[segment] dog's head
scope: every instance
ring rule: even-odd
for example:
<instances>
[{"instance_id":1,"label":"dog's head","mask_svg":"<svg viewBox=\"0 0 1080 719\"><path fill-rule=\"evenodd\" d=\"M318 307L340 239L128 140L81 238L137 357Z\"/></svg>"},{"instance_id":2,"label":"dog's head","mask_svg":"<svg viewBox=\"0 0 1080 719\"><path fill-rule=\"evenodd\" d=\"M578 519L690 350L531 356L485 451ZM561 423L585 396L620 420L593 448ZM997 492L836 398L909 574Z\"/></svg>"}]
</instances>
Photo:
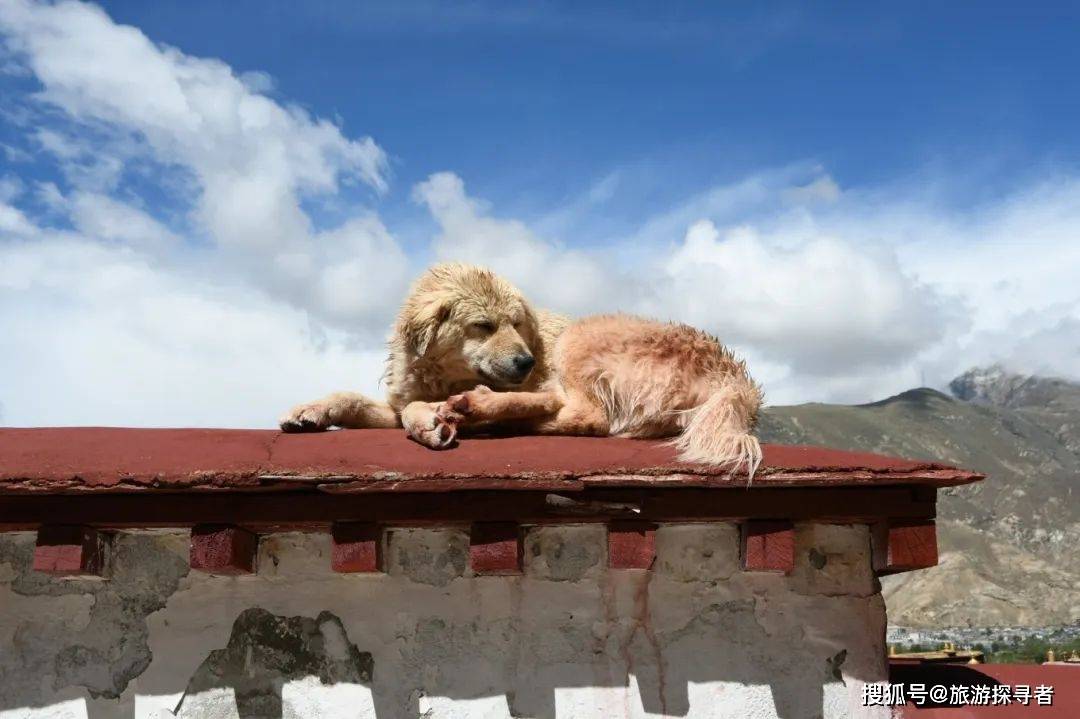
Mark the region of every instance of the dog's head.
<instances>
[{"instance_id":1,"label":"dog's head","mask_svg":"<svg viewBox=\"0 0 1080 719\"><path fill-rule=\"evenodd\" d=\"M411 354L437 361L450 373L467 373L484 383L499 387L513 387L526 382L536 363L535 351L538 341L536 317L520 292L512 285L485 268L459 264L441 264L432 268L418 280L403 307L398 320L397 333Z\"/></svg>"}]
</instances>

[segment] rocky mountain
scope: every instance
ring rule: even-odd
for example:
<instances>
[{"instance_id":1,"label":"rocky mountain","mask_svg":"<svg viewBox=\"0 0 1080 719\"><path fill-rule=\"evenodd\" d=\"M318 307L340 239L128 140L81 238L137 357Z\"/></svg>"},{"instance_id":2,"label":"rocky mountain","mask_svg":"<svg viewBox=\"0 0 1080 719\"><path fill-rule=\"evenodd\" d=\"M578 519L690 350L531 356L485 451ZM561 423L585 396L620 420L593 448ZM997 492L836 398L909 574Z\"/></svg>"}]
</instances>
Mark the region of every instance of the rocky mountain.
<instances>
[{"instance_id":1,"label":"rocky mountain","mask_svg":"<svg viewBox=\"0 0 1080 719\"><path fill-rule=\"evenodd\" d=\"M944 490L939 496L939 567L886 578L883 585L892 624L917 627L1026 625L1045 626L1080 622L1080 384L1061 379L1016 375L996 366L970 370L950 383L950 395L921 387L872 404L851 406L819 404L767 408L763 416L760 434L768 442L815 444L941 461L985 472L989 479L977 485Z\"/></svg>"}]
</instances>

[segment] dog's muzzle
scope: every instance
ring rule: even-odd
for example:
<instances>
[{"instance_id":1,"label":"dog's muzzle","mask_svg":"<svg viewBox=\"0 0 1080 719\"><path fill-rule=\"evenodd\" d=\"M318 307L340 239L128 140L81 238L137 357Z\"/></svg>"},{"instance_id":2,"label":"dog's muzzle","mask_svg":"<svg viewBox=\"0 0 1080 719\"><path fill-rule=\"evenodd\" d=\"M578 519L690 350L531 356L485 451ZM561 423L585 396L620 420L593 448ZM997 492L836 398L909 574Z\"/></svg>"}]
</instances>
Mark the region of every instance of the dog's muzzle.
<instances>
[{"instance_id":1,"label":"dog's muzzle","mask_svg":"<svg viewBox=\"0 0 1080 719\"><path fill-rule=\"evenodd\" d=\"M493 367L493 378L507 384L520 384L526 380L536 363L535 358L530 354L517 354Z\"/></svg>"},{"instance_id":2,"label":"dog's muzzle","mask_svg":"<svg viewBox=\"0 0 1080 719\"><path fill-rule=\"evenodd\" d=\"M532 355L526 354L515 355L513 361L513 365L516 371L520 376L522 380L531 372L535 365L535 359Z\"/></svg>"}]
</instances>

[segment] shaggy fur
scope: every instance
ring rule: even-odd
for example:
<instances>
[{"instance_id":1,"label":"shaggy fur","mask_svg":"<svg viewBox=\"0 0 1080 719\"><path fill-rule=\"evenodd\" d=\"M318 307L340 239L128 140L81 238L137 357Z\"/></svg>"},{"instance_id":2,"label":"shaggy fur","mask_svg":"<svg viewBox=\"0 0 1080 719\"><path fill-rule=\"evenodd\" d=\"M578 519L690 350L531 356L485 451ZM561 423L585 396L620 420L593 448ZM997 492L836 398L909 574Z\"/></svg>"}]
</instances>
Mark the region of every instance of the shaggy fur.
<instances>
[{"instance_id":1,"label":"shaggy fur","mask_svg":"<svg viewBox=\"0 0 1080 719\"><path fill-rule=\"evenodd\" d=\"M569 322L565 317L541 310L534 310L515 287L485 268L453 263L433 266L414 283L399 312L389 342L389 354L384 375L386 402L380 402L356 393L341 392L294 407L280 419L280 427L287 432L321 431L333 426L348 428L405 428L411 438L436 450L452 443L457 430L436 414L448 397L483 383L498 389L515 389L527 392L536 391L553 373L549 349ZM534 363L529 371L523 363L528 357Z\"/></svg>"},{"instance_id":2,"label":"shaggy fur","mask_svg":"<svg viewBox=\"0 0 1080 719\"><path fill-rule=\"evenodd\" d=\"M753 433L763 396L741 362L713 337L685 325L662 323L627 315L592 316L572 322L559 315L532 309L517 289L486 269L458 264L435 265L416 282L402 308L392 334L386 374L387 403L379 403L356 394L340 393L296 408L281 419L285 431L319 430L329 427L404 427L413 439L436 450L452 445L458 433L498 427L533 433L637 437L673 437L681 459L745 470L752 479L762 455Z\"/></svg>"}]
</instances>

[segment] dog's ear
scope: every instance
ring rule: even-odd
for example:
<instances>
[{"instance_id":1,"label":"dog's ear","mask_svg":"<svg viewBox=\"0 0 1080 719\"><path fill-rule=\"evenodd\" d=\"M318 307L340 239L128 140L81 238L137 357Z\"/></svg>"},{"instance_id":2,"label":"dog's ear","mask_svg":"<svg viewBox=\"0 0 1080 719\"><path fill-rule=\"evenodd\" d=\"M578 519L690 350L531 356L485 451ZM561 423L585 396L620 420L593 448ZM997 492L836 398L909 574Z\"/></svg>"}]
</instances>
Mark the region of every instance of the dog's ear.
<instances>
[{"instance_id":1,"label":"dog's ear","mask_svg":"<svg viewBox=\"0 0 1080 719\"><path fill-rule=\"evenodd\" d=\"M422 356L426 353L442 322L448 317L450 308L447 298L440 298L431 301L413 314L404 324L402 328L402 334L409 349L418 356Z\"/></svg>"}]
</instances>

